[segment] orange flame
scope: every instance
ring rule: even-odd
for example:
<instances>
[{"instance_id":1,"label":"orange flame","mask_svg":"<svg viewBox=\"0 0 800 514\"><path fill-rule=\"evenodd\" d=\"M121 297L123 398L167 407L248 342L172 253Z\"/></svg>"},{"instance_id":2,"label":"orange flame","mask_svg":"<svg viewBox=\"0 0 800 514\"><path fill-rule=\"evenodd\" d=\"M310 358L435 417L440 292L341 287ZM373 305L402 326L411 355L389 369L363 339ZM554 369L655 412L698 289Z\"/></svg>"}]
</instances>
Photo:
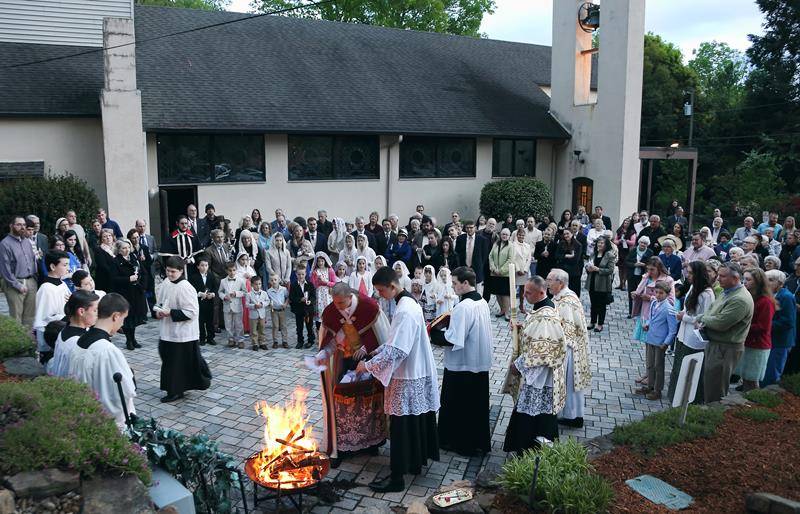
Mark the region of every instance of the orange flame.
<instances>
[{"instance_id":1,"label":"orange flame","mask_svg":"<svg viewBox=\"0 0 800 514\"><path fill-rule=\"evenodd\" d=\"M255 407L257 413L265 419L263 448L255 458L254 467L259 480L268 487L288 489L301 488L311 485L319 480L319 464L316 459L324 458L317 453L317 443L312 434L312 428L308 423L305 401L309 393L306 389L298 387L292 394L292 398L282 405L270 405L264 401L258 402Z\"/></svg>"}]
</instances>

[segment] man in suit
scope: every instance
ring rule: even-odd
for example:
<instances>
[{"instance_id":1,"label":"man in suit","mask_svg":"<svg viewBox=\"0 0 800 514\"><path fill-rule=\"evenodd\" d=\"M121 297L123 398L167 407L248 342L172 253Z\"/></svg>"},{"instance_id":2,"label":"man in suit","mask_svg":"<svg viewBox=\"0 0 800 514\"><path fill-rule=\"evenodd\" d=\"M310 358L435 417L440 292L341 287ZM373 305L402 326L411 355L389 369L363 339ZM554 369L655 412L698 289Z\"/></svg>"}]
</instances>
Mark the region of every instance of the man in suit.
<instances>
[{"instance_id":1,"label":"man in suit","mask_svg":"<svg viewBox=\"0 0 800 514\"><path fill-rule=\"evenodd\" d=\"M146 228L147 224L144 219L137 219L135 222L135 228L140 237L140 244L146 247L153 258L157 257L157 245L155 239L151 234L147 233Z\"/></svg>"},{"instance_id":2,"label":"man in suit","mask_svg":"<svg viewBox=\"0 0 800 514\"><path fill-rule=\"evenodd\" d=\"M595 206L595 212L596 216L602 219L604 225L607 230L611 230L612 228L611 220L608 216L604 215L604 211L602 206Z\"/></svg>"},{"instance_id":3,"label":"man in suit","mask_svg":"<svg viewBox=\"0 0 800 514\"><path fill-rule=\"evenodd\" d=\"M305 239L310 241L314 250L314 253L321 252L328 253L327 242L328 240L326 234L319 231L318 220L312 216L307 219L307 225L308 229L305 234Z\"/></svg>"},{"instance_id":4,"label":"man in suit","mask_svg":"<svg viewBox=\"0 0 800 514\"><path fill-rule=\"evenodd\" d=\"M357 240L358 235L364 234L367 238L368 243L369 247L375 250L376 248L376 242L375 237L373 234L366 230L366 224L364 219L361 215L355 218L355 229L352 233L352 236Z\"/></svg>"},{"instance_id":5,"label":"man in suit","mask_svg":"<svg viewBox=\"0 0 800 514\"><path fill-rule=\"evenodd\" d=\"M208 260L210 271L215 277L218 283L227 274L226 269L226 264L232 260L232 248L224 239L224 232L220 229L215 229L211 231L211 244L206 247L203 255ZM215 333L219 333L223 324L222 300L218 297L214 299L213 325Z\"/></svg>"},{"instance_id":6,"label":"man in suit","mask_svg":"<svg viewBox=\"0 0 800 514\"><path fill-rule=\"evenodd\" d=\"M333 224L328 218L327 212L324 210L319 210L317 214L317 219L318 231L328 236L333 230Z\"/></svg>"},{"instance_id":7,"label":"man in suit","mask_svg":"<svg viewBox=\"0 0 800 514\"><path fill-rule=\"evenodd\" d=\"M757 231L754 227L754 219L749 216L743 219L744 226L736 229L733 236L733 244L736 246L742 246L746 238L755 235Z\"/></svg>"},{"instance_id":8,"label":"man in suit","mask_svg":"<svg viewBox=\"0 0 800 514\"><path fill-rule=\"evenodd\" d=\"M481 284L484 280L485 263L488 259L489 245L486 239L477 234L475 224L468 220L464 225L465 232L457 238L455 246L455 252L458 257L459 265L468 267L474 271L476 276L476 284Z\"/></svg>"},{"instance_id":9,"label":"man in suit","mask_svg":"<svg viewBox=\"0 0 800 514\"><path fill-rule=\"evenodd\" d=\"M38 262L49 249L49 240L47 236L40 231L41 225L40 218L35 215L28 215L25 220L27 225L32 225L29 236L35 244L37 262Z\"/></svg>"},{"instance_id":10,"label":"man in suit","mask_svg":"<svg viewBox=\"0 0 800 514\"><path fill-rule=\"evenodd\" d=\"M198 209L194 204L190 204L187 208L187 212L186 214L189 224L189 228L196 236L198 233L198 224L199 220L198 215Z\"/></svg>"},{"instance_id":11,"label":"man in suit","mask_svg":"<svg viewBox=\"0 0 800 514\"><path fill-rule=\"evenodd\" d=\"M677 206L675 210L673 215L667 218L667 230L671 232L675 224L680 224L682 227L685 234L688 230L688 221L684 214L684 210L681 206Z\"/></svg>"},{"instance_id":12,"label":"man in suit","mask_svg":"<svg viewBox=\"0 0 800 514\"><path fill-rule=\"evenodd\" d=\"M390 219L384 219L382 222L382 231L375 235L377 248L375 250L378 255L385 255L386 250L390 244L396 243L396 233L392 229Z\"/></svg>"}]
</instances>

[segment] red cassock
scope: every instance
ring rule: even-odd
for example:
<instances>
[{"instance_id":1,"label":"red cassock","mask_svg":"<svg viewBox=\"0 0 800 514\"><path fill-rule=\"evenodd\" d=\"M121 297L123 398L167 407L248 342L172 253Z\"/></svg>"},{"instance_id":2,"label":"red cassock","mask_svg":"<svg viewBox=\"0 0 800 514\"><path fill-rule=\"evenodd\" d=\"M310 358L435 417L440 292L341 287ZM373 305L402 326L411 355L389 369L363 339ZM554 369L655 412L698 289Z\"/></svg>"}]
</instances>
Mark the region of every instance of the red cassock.
<instances>
[{"instance_id":1,"label":"red cassock","mask_svg":"<svg viewBox=\"0 0 800 514\"><path fill-rule=\"evenodd\" d=\"M348 322L333 303L323 310L319 339L320 350L333 343L335 350L327 363L327 370L321 373L324 411L326 452L332 457L338 457L338 451L356 451L383 444L389 434L383 407L383 387L379 381L372 377L368 380L348 383L339 383L345 372L356 367L352 356L362 345L369 353L381 346L375 326L381 314L377 301L365 296L357 295L357 305ZM341 332L343 336L337 345L337 335Z\"/></svg>"}]
</instances>

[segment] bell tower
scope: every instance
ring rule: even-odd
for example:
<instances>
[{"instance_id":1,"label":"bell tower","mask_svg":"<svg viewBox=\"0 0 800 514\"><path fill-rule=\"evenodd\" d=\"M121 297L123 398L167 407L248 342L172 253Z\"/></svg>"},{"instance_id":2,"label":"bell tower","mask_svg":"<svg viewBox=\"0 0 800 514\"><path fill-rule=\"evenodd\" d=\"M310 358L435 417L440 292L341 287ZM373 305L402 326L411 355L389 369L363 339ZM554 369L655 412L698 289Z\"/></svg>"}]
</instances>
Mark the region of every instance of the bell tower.
<instances>
[{"instance_id":1,"label":"bell tower","mask_svg":"<svg viewBox=\"0 0 800 514\"><path fill-rule=\"evenodd\" d=\"M557 153L554 174L554 192L555 210L574 209L583 203L589 212L595 205L602 205L616 228L624 217L636 210L639 190L639 165L640 125L643 60L645 0L597 0L590 2L579 0L553 0L553 36L551 70L551 112L570 132L573 138ZM598 37L598 49L592 49L592 39L596 29Z\"/></svg>"}]
</instances>

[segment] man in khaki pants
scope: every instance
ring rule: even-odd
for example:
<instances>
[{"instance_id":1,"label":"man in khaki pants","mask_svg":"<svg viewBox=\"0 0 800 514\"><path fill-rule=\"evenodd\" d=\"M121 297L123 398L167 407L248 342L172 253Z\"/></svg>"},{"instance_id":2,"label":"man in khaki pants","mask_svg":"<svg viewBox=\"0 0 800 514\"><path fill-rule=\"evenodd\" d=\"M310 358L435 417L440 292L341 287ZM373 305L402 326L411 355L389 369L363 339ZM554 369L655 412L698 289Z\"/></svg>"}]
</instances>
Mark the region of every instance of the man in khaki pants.
<instances>
[{"instance_id":1,"label":"man in khaki pants","mask_svg":"<svg viewBox=\"0 0 800 514\"><path fill-rule=\"evenodd\" d=\"M37 283L35 279L36 267L36 261L31 243L26 236L26 226L25 219L20 216L13 216L9 226L10 232L0 243L0 276L9 307L10 316L25 326L28 330L32 330L36 304Z\"/></svg>"},{"instance_id":2,"label":"man in khaki pants","mask_svg":"<svg viewBox=\"0 0 800 514\"><path fill-rule=\"evenodd\" d=\"M706 403L717 401L727 395L731 376L744 351L744 342L748 334L754 309L752 296L741 283L742 271L737 263L725 263L719 268L718 279L723 289L721 296L715 301L707 311L696 318L696 323L704 329L709 341L705 349L703 368L704 372L704 399Z\"/></svg>"}]
</instances>

